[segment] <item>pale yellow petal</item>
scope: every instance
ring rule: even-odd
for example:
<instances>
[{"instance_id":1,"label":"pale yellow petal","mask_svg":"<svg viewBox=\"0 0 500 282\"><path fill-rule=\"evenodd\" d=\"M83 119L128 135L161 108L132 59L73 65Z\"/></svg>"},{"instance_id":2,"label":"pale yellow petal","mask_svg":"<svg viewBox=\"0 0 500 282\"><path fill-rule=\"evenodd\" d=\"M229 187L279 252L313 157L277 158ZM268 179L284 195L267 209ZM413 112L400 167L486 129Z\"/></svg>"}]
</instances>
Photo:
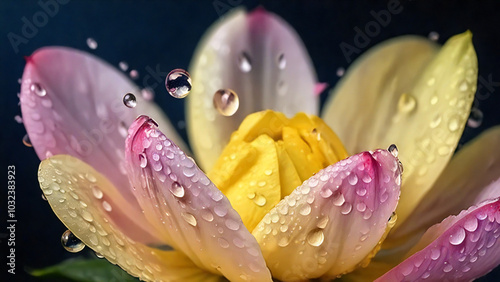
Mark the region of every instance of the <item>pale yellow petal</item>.
<instances>
[{"instance_id":1,"label":"pale yellow petal","mask_svg":"<svg viewBox=\"0 0 500 282\"><path fill-rule=\"evenodd\" d=\"M339 136L350 153L377 148L384 148L393 143L399 147L399 157L405 168L400 201L397 212L399 219L396 228L404 221L418 204L449 161L458 142L468 117L476 88L477 78L477 60L469 31L451 38L438 52L434 44L424 39L413 37L403 37L383 43L363 56L349 71L341 83L332 93L333 99L326 105L325 120Z\"/></svg>"},{"instance_id":2,"label":"pale yellow petal","mask_svg":"<svg viewBox=\"0 0 500 282\"><path fill-rule=\"evenodd\" d=\"M103 256L112 263L118 265L132 275L147 281L217 281L222 278L197 268L184 254L177 251L165 251L137 242L124 234L111 218L109 214L122 208L115 203L121 203L120 194L109 194L109 191L116 190L106 178L85 163L71 156L65 155L57 155L43 161L40 165L38 176L42 190L53 210L59 218L73 233L77 237L89 247Z\"/></svg>"}]
</instances>

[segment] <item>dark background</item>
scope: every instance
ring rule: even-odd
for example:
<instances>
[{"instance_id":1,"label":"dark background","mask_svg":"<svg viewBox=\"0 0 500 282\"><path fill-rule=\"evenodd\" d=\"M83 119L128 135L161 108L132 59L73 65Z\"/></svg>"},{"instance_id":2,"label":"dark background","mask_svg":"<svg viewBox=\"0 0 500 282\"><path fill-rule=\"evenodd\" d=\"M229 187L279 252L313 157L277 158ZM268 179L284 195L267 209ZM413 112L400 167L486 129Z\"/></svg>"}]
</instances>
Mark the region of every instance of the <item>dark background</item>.
<instances>
[{"instance_id":1,"label":"dark background","mask_svg":"<svg viewBox=\"0 0 500 282\"><path fill-rule=\"evenodd\" d=\"M336 75L337 68L349 66L339 47L341 41L353 45L354 27L364 28L367 23L374 20L369 11L377 12L387 7L386 1L260 1L228 0L193 1L99 1L65 0L70 2L59 6L59 11L25 44L20 44L18 54L13 49L6 35L11 32L22 36L23 16L31 21L34 14L42 10L36 1L0 0L0 86L1 92L0 115L1 119L0 140L2 180L0 227L6 223L6 173L8 165L16 165L16 216L18 221L16 230L16 276L6 276L5 255L5 227L1 227L0 236L2 251L0 281L29 280L23 268L39 268L49 266L71 257L91 255L85 251L77 255L66 252L60 245L60 236L66 229L42 199L36 176L39 161L33 149L24 146L21 140L25 133L24 125L14 122L14 115L20 115L17 95L20 87L17 81L22 75L24 64L24 56L43 46L54 45L69 46L90 52L117 66L120 61L126 61L131 69L137 69L141 77L136 81L140 86L147 67L159 65L163 73L175 68L187 68L195 47L208 26L219 18L227 8L242 4L250 10L260 5L282 17L294 27L304 42L311 56L320 81L328 82L331 88L339 79ZM381 29L380 34L372 38L369 45L363 51L386 39L405 34L416 34L426 36L432 31L439 32L441 44L451 36L469 29L474 33L473 39L479 62L479 74L486 81L494 81L493 85L478 85L477 104L484 114L484 121L479 128L466 128L461 144L465 142L491 126L500 124L499 108L500 104L500 39L499 1L415 1L400 1L404 11L393 16L390 23ZM155 89L157 101L186 138L183 123L183 101L169 98L161 82ZM85 42L89 36L98 42L97 50L90 50ZM498 268L481 281L495 281L500 273Z\"/></svg>"}]
</instances>

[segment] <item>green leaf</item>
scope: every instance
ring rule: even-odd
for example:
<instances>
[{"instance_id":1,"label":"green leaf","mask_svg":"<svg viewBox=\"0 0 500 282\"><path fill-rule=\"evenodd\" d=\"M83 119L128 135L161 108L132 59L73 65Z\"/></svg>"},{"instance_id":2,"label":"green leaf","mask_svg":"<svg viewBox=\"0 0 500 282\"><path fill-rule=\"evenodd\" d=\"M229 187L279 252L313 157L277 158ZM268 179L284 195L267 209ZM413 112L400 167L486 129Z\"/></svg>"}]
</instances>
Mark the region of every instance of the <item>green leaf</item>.
<instances>
[{"instance_id":1,"label":"green leaf","mask_svg":"<svg viewBox=\"0 0 500 282\"><path fill-rule=\"evenodd\" d=\"M95 282L114 281L140 281L136 278L131 276L119 267L110 263L104 259L91 259L78 258L74 259L69 259L59 264L51 266L46 268L27 271L33 276L46 279L61 281L91 281Z\"/></svg>"}]
</instances>

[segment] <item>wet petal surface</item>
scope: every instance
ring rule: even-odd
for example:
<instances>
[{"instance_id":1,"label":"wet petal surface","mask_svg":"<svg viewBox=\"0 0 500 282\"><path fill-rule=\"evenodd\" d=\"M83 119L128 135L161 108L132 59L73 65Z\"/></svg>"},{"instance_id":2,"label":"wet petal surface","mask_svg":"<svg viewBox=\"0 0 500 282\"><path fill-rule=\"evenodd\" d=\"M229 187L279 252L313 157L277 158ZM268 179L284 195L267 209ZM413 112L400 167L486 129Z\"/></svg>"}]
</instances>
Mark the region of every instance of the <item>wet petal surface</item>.
<instances>
[{"instance_id":1,"label":"wet petal surface","mask_svg":"<svg viewBox=\"0 0 500 282\"><path fill-rule=\"evenodd\" d=\"M136 241L122 231L118 221L122 220L133 228L138 228L127 220L132 215L125 201L109 181L87 164L69 155L57 155L43 161L40 165L38 177L42 191L57 216L72 232L79 239L96 252L103 256L112 263L120 266L130 274L143 280L158 281L186 280L193 281L216 281L220 278L200 269L182 253L175 251L163 251L157 248L156 242L147 245Z\"/></svg>"},{"instance_id":2,"label":"wet petal surface","mask_svg":"<svg viewBox=\"0 0 500 282\"><path fill-rule=\"evenodd\" d=\"M372 153L364 152L341 161L320 171L305 182L290 195L286 197L266 215L253 232L260 245L267 263L274 277L284 281L303 280L322 276L332 278L350 271L357 266L368 263L372 255L378 250L379 242L394 223L395 218L391 218L397 204L401 179L398 160L385 150L378 150Z\"/></svg>"},{"instance_id":3,"label":"wet petal surface","mask_svg":"<svg viewBox=\"0 0 500 282\"><path fill-rule=\"evenodd\" d=\"M427 231L412 252L417 252L375 281L414 281L419 280L438 281L443 279L453 281L469 281L484 275L500 264L500 245L497 240L500 235L500 200L496 200L483 202L477 206L472 207L456 216L452 216L432 227Z\"/></svg>"},{"instance_id":4,"label":"wet petal surface","mask_svg":"<svg viewBox=\"0 0 500 282\"><path fill-rule=\"evenodd\" d=\"M188 156L159 130L155 122L146 116L140 116L130 127L127 142L126 157L128 165L129 176L133 185L133 191L141 206L148 221L155 226L158 234L176 249L186 254L197 266L222 275L231 280L245 280L270 281L271 277L255 239L244 226L239 215L231 206L228 200L215 186Z\"/></svg>"},{"instance_id":5,"label":"wet petal surface","mask_svg":"<svg viewBox=\"0 0 500 282\"><path fill-rule=\"evenodd\" d=\"M302 111L311 114L317 114L319 100L314 94L316 78L311 61L300 39L292 28L279 17L262 9L258 9L248 14L241 10L235 10L211 27L200 44L190 68L193 80L193 88L188 98L187 112L188 118L188 131L193 149L200 161L201 166L207 171L211 168L228 142L231 134L248 114L267 109L277 110L291 116ZM240 107L232 117L221 116L213 106L213 94L220 89L232 89L238 94Z\"/></svg>"}]
</instances>

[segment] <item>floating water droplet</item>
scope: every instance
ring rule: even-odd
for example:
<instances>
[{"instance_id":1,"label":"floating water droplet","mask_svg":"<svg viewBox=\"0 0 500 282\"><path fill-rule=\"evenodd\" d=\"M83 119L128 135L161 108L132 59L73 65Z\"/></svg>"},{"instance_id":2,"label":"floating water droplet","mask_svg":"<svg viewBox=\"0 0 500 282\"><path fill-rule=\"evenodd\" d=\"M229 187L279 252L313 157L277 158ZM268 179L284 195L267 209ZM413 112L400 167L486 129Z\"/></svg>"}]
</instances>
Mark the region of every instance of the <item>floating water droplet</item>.
<instances>
[{"instance_id":1,"label":"floating water droplet","mask_svg":"<svg viewBox=\"0 0 500 282\"><path fill-rule=\"evenodd\" d=\"M398 110L403 113L408 113L415 109L417 102L415 98L411 95L406 93L402 93L398 101Z\"/></svg>"},{"instance_id":2,"label":"floating water droplet","mask_svg":"<svg viewBox=\"0 0 500 282\"><path fill-rule=\"evenodd\" d=\"M184 212L182 213L181 214L181 215L186 222L192 226L196 226L197 225L197 221L195 217L192 214Z\"/></svg>"},{"instance_id":3,"label":"floating water droplet","mask_svg":"<svg viewBox=\"0 0 500 282\"><path fill-rule=\"evenodd\" d=\"M172 194L176 197L181 198L185 195L185 191L183 186L177 182L173 182L170 190Z\"/></svg>"},{"instance_id":4,"label":"floating water droplet","mask_svg":"<svg viewBox=\"0 0 500 282\"><path fill-rule=\"evenodd\" d=\"M277 65L280 70L281 70L285 69L287 62L284 54L282 53L278 56L277 61Z\"/></svg>"},{"instance_id":5,"label":"floating water droplet","mask_svg":"<svg viewBox=\"0 0 500 282\"><path fill-rule=\"evenodd\" d=\"M32 147L32 144L29 138L28 134L25 134L22 140L23 144L28 147Z\"/></svg>"},{"instance_id":6,"label":"floating water droplet","mask_svg":"<svg viewBox=\"0 0 500 282\"><path fill-rule=\"evenodd\" d=\"M139 72L137 70L133 69L129 72L129 76L133 79L137 79L139 76Z\"/></svg>"},{"instance_id":7,"label":"floating water droplet","mask_svg":"<svg viewBox=\"0 0 500 282\"><path fill-rule=\"evenodd\" d=\"M14 119L18 124L22 124L23 122L23 120L21 116L17 115L14 117Z\"/></svg>"},{"instance_id":8,"label":"floating water droplet","mask_svg":"<svg viewBox=\"0 0 500 282\"><path fill-rule=\"evenodd\" d=\"M137 101L135 95L131 93L128 93L124 95L123 100L124 105L128 107L129 108L133 108L137 105Z\"/></svg>"},{"instance_id":9,"label":"floating water droplet","mask_svg":"<svg viewBox=\"0 0 500 282\"><path fill-rule=\"evenodd\" d=\"M40 97L42 97L46 96L47 93L45 89L38 83L32 83L30 86L30 91L36 95Z\"/></svg>"},{"instance_id":10,"label":"floating water droplet","mask_svg":"<svg viewBox=\"0 0 500 282\"><path fill-rule=\"evenodd\" d=\"M340 77L344 76L345 72L345 68L341 67L339 67L338 69L337 67L336 74L339 78Z\"/></svg>"},{"instance_id":11,"label":"floating water droplet","mask_svg":"<svg viewBox=\"0 0 500 282\"><path fill-rule=\"evenodd\" d=\"M315 246L315 247L319 246L323 243L324 239L324 234L322 230L320 229L313 229L307 236L307 241L311 246Z\"/></svg>"},{"instance_id":12,"label":"floating water droplet","mask_svg":"<svg viewBox=\"0 0 500 282\"><path fill-rule=\"evenodd\" d=\"M251 71L252 67L251 61L249 56L246 52L242 52L238 58L238 65L239 67L242 72L247 73Z\"/></svg>"},{"instance_id":13,"label":"floating water droplet","mask_svg":"<svg viewBox=\"0 0 500 282\"><path fill-rule=\"evenodd\" d=\"M89 37L86 41L87 45L90 49L95 50L98 46L97 40L96 42L95 39Z\"/></svg>"},{"instance_id":14,"label":"floating water droplet","mask_svg":"<svg viewBox=\"0 0 500 282\"><path fill-rule=\"evenodd\" d=\"M237 94L233 90L229 89L221 89L216 91L213 97L213 102L214 106L219 113L225 116L231 116L235 114L239 107L239 98Z\"/></svg>"},{"instance_id":15,"label":"floating water droplet","mask_svg":"<svg viewBox=\"0 0 500 282\"><path fill-rule=\"evenodd\" d=\"M128 67L128 63L124 61L120 61L122 62L119 62L119 68L123 71L127 71L129 66Z\"/></svg>"},{"instance_id":16,"label":"floating water droplet","mask_svg":"<svg viewBox=\"0 0 500 282\"><path fill-rule=\"evenodd\" d=\"M482 111L476 108L472 108L467 122L467 125L472 128L476 128L480 126L482 123L483 119L483 115Z\"/></svg>"},{"instance_id":17,"label":"floating water droplet","mask_svg":"<svg viewBox=\"0 0 500 282\"><path fill-rule=\"evenodd\" d=\"M183 98L187 96L191 90L192 86L190 74L186 71L182 69L175 69L170 71L166 78L165 85L166 89L171 96L179 99Z\"/></svg>"},{"instance_id":18,"label":"floating water droplet","mask_svg":"<svg viewBox=\"0 0 500 282\"><path fill-rule=\"evenodd\" d=\"M80 252L85 246L86 245L82 242L75 236L73 234L69 229L62 234L61 238L61 242L64 248L68 251L74 253Z\"/></svg>"},{"instance_id":19,"label":"floating water droplet","mask_svg":"<svg viewBox=\"0 0 500 282\"><path fill-rule=\"evenodd\" d=\"M428 35L428 38L432 41L437 41L439 38L439 33L435 31L431 31Z\"/></svg>"},{"instance_id":20,"label":"floating water droplet","mask_svg":"<svg viewBox=\"0 0 500 282\"><path fill-rule=\"evenodd\" d=\"M388 150L393 156L397 158L398 156L398 150L396 145L395 144L391 144L388 149Z\"/></svg>"},{"instance_id":21,"label":"floating water droplet","mask_svg":"<svg viewBox=\"0 0 500 282\"><path fill-rule=\"evenodd\" d=\"M153 100L154 96L154 90L152 88L148 87L145 88L141 90L141 95L146 101L150 101Z\"/></svg>"}]
</instances>

